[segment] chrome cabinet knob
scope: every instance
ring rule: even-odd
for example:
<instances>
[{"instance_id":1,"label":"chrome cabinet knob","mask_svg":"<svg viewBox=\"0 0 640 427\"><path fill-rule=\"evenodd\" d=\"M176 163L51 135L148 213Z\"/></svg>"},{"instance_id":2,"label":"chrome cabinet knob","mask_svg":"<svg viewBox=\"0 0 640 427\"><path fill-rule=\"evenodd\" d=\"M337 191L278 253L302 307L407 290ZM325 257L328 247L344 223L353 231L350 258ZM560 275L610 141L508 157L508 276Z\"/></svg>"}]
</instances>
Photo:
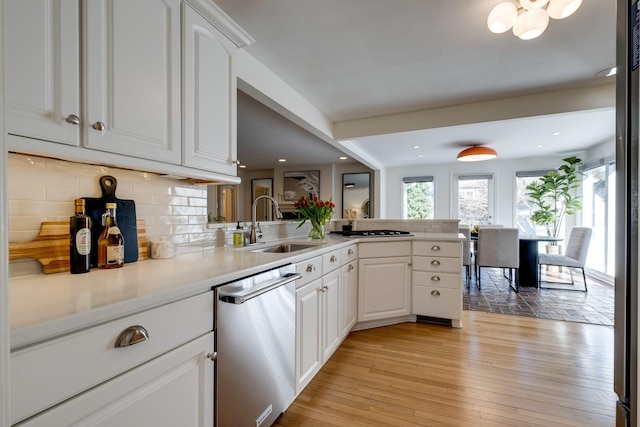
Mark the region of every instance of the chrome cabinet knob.
<instances>
[{"instance_id":1,"label":"chrome cabinet knob","mask_svg":"<svg viewBox=\"0 0 640 427\"><path fill-rule=\"evenodd\" d=\"M432 290L431 293L432 296L439 296L440 294L441 293L437 290Z\"/></svg>"},{"instance_id":2,"label":"chrome cabinet knob","mask_svg":"<svg viewBox=\"0 0 640 427\"><path fill-rule=\"evenodd\" d=\"M97 122L92 125L92 128L98 131L104 131L105 127L104 123L100 122Z\"/></svg>"},{"instance_id":3,"label":"chrome cabinet knob","mask_svg":"<svg viewBox=\"0 0 640 427\"><path fill-rule=\"evenodd\" d=\"M354 254L353 249L350 248L348 251L348 255L352 255Z\"/></svg>"},{"instance_id":4,"label":"chrome cabinet knob","mask_svg":"<svg viewBox=\"0 0 640 427\"><path fill-rule=\"evenodd\" d=\"M312 264L308 264L307 268L306 269L307 272L314 272L315 270L315 265Z\"/></svg>"},{"instance_id":5,"label":"chrome cabinet knob","mask_svg":"<svg viewBox=\"0 0 640 427\"><path fill-rule=\"evenodd\" d=\"M435 245L431 247L431 250L434 251L439 251L440 249L441 248L437 245Z\"/></svg>"},{"instance_id":6,"label":"chrome cabinet knob","mask_svg":"<svg viewBox=\"0 0 640 427\"><path fill-rule=\"evenodd\" d=\"M354 270L354 267L351 263L348 268L348 271L350 271Z\"/></svg>"},{"instance_id":7,"label":"chrome cabinet knob","mask_svg":"<svg viewBox=\"0 0 640 427\"><path fill-rule=\"evenodd\" d=\"M214 353L209 353L205 356L209 359L214 362L217 360L217 352L212 352Z\"/></svg>"},{"instance_id":8,"label":"chrome cabinet knob","mask_svg":"<svg viewBox=\"0 0 640 427\"><path fill-rule=\"evenodd\" d=\"M432 260L431 263L431 265L438 266L441 264L439 260Z\"/></svg>"},{"instance_id":9,"label":"chrome cabinet knob","mask_svg":"<svg viewBox=\"0 0 640 427\"><path fill-rule=\"evenodd\" d=\"M138 325L134 325L127 328L120 333L115 342L114 348L121 348L137 344L141 342L145 341L149 339L149 335L147 330L142 326Z\"/></svg>"},{"instance_id":10,"label":"chrome cabinet knob","mask_svg":"<svg viewBox=\"0 0 640 427\"><path fill-rule=\"evenodd\" d=\"M337 261L337 257L334 255L333 254L330 258L330 262L335 262Z\"/></svg>"},{"instance_id":11,"label":"chrome cabinet knob","mask_svg":"<svg viewBox=\"0 0 640 427\"><path fill-rule=\"evenodd\" d=\"M65 120L66 122L71 124L78 125L80 124L80 120L78 116L73 114L71 114L67 116Z\"/></svg>"},{"instance_id":12,"label":"chrome cabinet knob","mask_svg":"<svg viewBox=\"0 0 640 427\"><path fill-rule=\"evenodd\" d=\"M441 280L439 276L435 275L431 277L431 281L436 281L436 282Z\"/></svg>"}]
</instances>

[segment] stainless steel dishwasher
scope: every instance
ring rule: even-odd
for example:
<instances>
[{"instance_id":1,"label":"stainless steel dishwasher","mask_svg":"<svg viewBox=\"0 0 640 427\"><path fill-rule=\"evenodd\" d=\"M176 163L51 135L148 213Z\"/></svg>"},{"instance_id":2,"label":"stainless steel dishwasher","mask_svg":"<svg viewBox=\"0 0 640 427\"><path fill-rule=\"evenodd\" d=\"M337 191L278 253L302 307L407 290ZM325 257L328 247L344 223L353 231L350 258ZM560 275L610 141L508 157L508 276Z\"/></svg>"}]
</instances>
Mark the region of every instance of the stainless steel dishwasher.
<instances>
[{"instance_id":1,"label":"stainless steel dishwasher","mask_svg":"<svg viewBox=\"0 0 640 427\"><path fill-rule=\"evenodd\" d=\"M216 415L218 427L269 427L295 398L295 280L301 276L295 273L295 265L286 265L217 287L216 350L217 406Z\"/></svg>"}]
</instances>

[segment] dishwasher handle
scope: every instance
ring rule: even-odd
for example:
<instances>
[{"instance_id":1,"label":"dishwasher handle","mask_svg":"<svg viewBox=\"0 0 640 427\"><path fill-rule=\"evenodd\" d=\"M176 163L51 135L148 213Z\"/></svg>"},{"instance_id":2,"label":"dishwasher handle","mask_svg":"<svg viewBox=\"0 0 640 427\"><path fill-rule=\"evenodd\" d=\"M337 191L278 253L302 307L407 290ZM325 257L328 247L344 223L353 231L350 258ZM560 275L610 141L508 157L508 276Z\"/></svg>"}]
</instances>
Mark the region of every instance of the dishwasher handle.
<instances>
[{"instance_id":1,"label":"dishwasher handle","mask_svg":"<svg viewBox=\"0 0 640 427\"><path fill-rule=\"evenodd\" d=\"M226 303L238 304L242 304L265 293L294 281L302 277L301 274L295 273L289 273L284 275L282 279L264 285L255 290L245 293L226 293L223 291L219 292L219 300Z\"/></svg>"}]
</instances>

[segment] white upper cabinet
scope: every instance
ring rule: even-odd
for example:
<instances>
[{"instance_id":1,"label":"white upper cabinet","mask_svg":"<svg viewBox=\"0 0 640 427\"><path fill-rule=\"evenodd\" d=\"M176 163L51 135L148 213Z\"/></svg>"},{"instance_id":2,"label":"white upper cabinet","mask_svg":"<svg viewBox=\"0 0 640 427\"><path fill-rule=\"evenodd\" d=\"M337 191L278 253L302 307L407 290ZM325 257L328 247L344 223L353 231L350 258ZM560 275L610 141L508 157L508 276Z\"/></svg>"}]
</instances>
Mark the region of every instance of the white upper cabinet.
<instances>
[{"instance_id":1,"label":"white upper cabinet","mask_svg":"<svg viewBox=\"0 0 640 427\"><path fill-rule=\"evenodd\" d=\"M236 77L233 67L234 54L238 48L251 44L254 40L212 2L203 0L44 0L40 1L6 0L7 66L7 124L9 149L20 152L190 177L236 182Z\"/></svg>"},{"instance_id":2,"label":"white upper cabinet","mask_svg":"<svg viewBox=\"0 0 640 427\"><path fill-rule=\"evenodd\" d=\"M45 0L39 1L7 0L5 4L6 10L6 65L7 79L6 92L7 114L7 131L11 134L76 146L80 144L80 91L79 20L79 2L72 0Z\"/></svg>"},{"instance_id":3,"label":"white upper cabinet","mask_svg":"<svg viewBox=\"0 0 640 427\"><path fill-rule=\"evenodd\" d=\"M181 160L180 95L180 0L92 1L83 2L83 62L85 69L83 84L85 106L83 130L87 147L106 151L179 164Z\"/></svg>"},{"instance_id":4,"label":"white upper cabinet","mask_svg":"<svg viewBox=\"0 0 640 427\"><path fill-rule=\"evenodd\" d=\"M185 165L232 175L236 175L236 123L235 119L236 103L236 78L233 69L233 56L236 46L216 29L212 24L187 4L183 4L183 133L183 160Z\"/></svg>"}]
</instances>

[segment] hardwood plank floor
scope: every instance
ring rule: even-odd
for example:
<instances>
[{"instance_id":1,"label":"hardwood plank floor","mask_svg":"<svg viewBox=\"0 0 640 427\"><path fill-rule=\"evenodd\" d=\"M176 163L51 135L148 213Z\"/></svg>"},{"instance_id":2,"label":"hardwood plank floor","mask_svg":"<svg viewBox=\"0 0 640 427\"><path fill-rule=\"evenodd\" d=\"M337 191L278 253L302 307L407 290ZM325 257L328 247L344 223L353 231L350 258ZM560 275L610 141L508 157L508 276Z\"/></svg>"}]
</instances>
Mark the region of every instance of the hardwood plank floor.
<instances>
[{"instance_id":1,"label":"hardwood plank floor","mask_svg":"<svg viewBox=\"0 0 640 427\"><path fill-rule=\"evenodd\" d=\"M351 333L329 361L274 425L279 427L310 426L546 426L606 427L615 425L615 395L613 391L613 327L479 312L464 311L463 329L417 323L407 323Z\"/></svg>"}]
</instances>

